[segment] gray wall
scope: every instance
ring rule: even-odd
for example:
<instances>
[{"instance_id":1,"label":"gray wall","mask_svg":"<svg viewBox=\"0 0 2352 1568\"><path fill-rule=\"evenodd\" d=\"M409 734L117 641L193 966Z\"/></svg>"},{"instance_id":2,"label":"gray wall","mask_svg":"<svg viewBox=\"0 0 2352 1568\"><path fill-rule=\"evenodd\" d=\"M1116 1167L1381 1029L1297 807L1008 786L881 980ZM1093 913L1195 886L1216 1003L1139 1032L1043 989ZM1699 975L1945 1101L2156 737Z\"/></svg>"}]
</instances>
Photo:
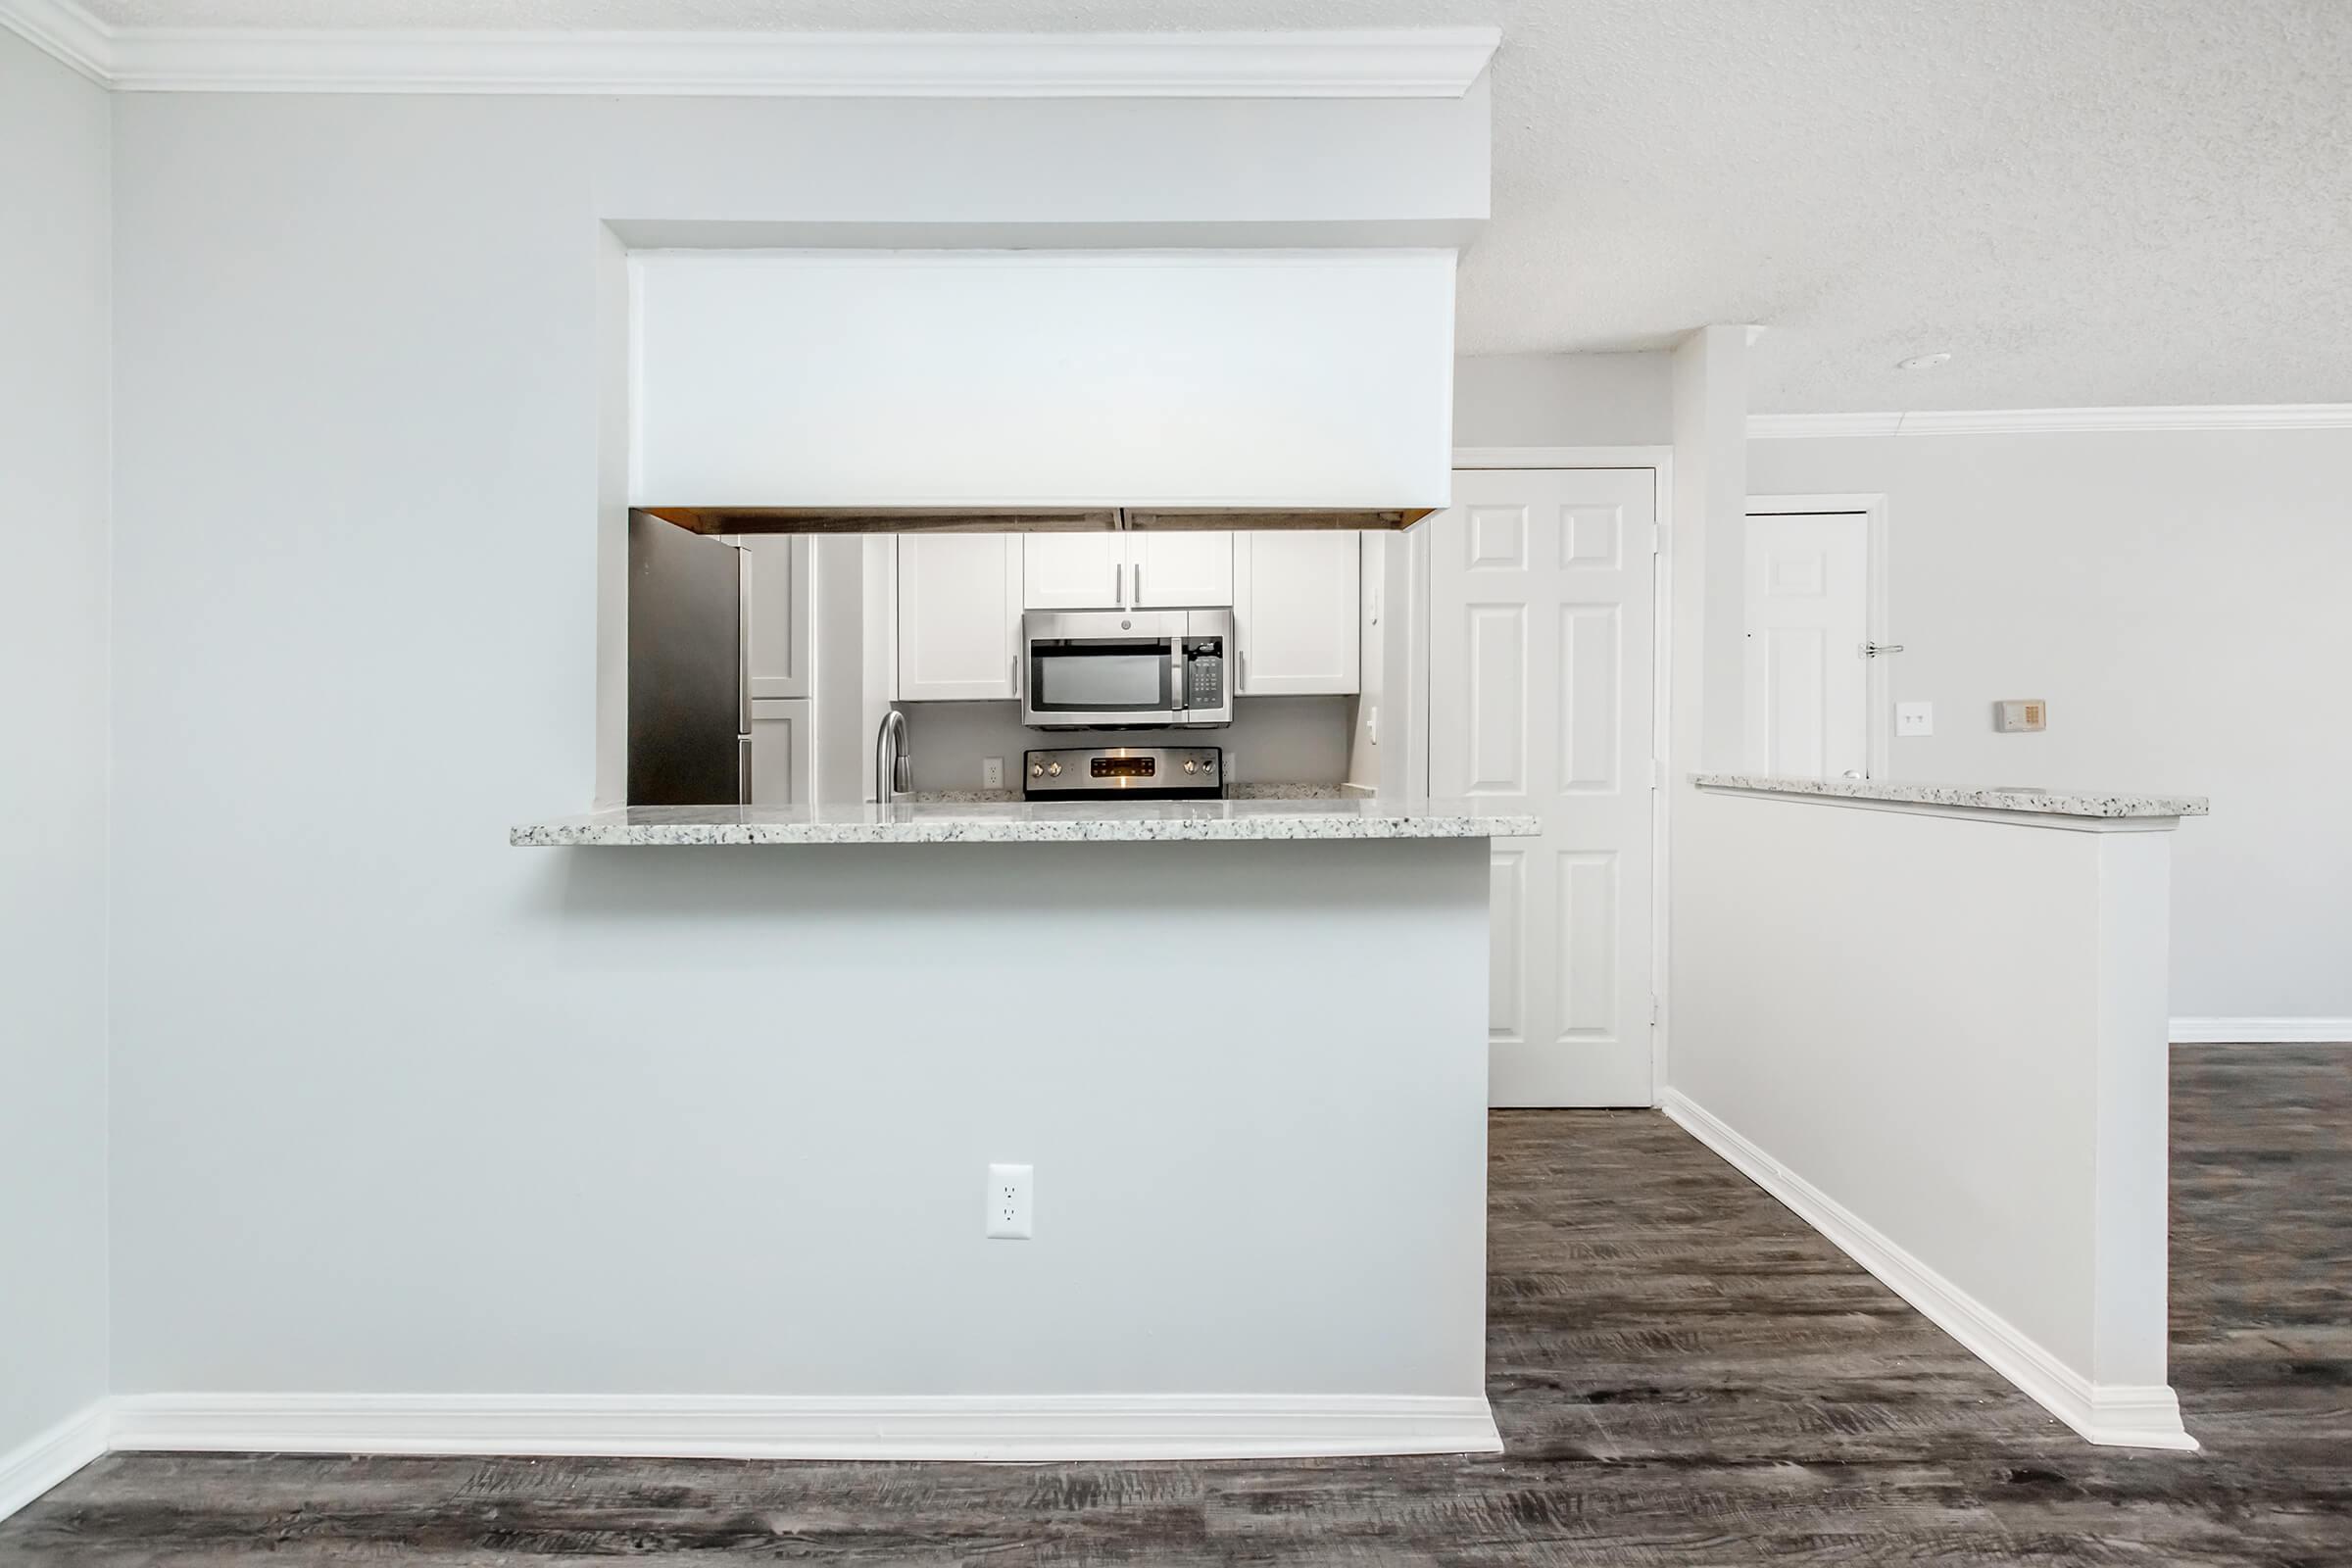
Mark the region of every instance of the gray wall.
<instances>
[{"instance_id":1,"label":"gray wall","mask_svg":"<svg viewBox=\"0 0 2352 1568\"><path fill-rule=\"evenodd\" d=\"M1478 356L1454 361L1454 443L1456 447L1669 445L1674 438L1672 354L1661 351L1644 353Z\"/></svg>"},{"instance_id":2,"label":"gray wall","mask_svg":"<svg viewBox=\"0 0 2352 1568\"><path fill-rule=\"evenodd\" d=\"M1890 741L1893 775L1903 779L2178 791L2211 796L2215 814L2177 833L2172 1012L2196 1017L2352 1017L2352 822L2340 805L2352 764L2352 707L2343 690L2352 665L2352 430L1904 437L1755 441L1749 451L1751 494L1884 493L1889 498L1888 597L1891 639L1906 646L1892 667L1890 699L1934 702L1936 734ZM1995 734L1989 707L2001 698L2047 698L2050 727L2040 734Z\"/></svg>"},{"instance_id":3,"label":"gray wall","mask_svg":"<svg viewBox=\"0 0 2352 1568\"><path fill-rule=\"evenodd\" d=\"M1335 1389L1375 1375L1395 1390L1476 1388L1475 1349L1443 1367L1408 1348L1416 1331L1462 1326L1452 1282L1396 1278L1378 1236L1321 1236L1284 1261L1259 1194L1374 1173L1367 1156L1477 1075L1484 846L1396 858L1370 846L1249 846L1236 858L1135 855L1133 877L1273 875L1219 952L1245 956L1205 1000L1141 1012L1100 974L1132 971L1134 932L1038 906L1084 858L540 852L507 847L508 823L588 803L595 767L599 220L1474 218L1485 212L1484 89L1463 102L1133 104L127 95L117 104L119 468L115 1095L116 1385L122 1390L751 1392L1185 1389L1221 1364L1229 1391ZM1164 1177L1224 1125L1299 1102L1311 1086L1342 1158L1286 1169L1243 1157L1199 1191ZM1379 1320L1372 1339L1275 1347L1219 1292L1268 1259L1295 1289ZM982 1163L1035 1157L1041 1241L1027 1253L978 1241ZM1235 1023L1296 998L1301 972L1324 982L1282 1060L1231 1048ZM1441 926L1437 976L1400 1004L1383 984L1405 918ZM1237 894L1183 881L1142 950L1177 952L1183 916ZM1280 883L1331 847L1314 880L1356 911L1319 922ZM1008 982L1043 951L1066 956L1067 991L1048 1003ZM1221 1240L1166 1206L1204 1195L1243 1219ZM1450 1194L1413 1225L1453 1224L1475 1252L1478 1215ZM1119 1037L1037 1026L1041 1017L1127 1025Z\"/></svg>"},{"instance_id":4,"label":"gray wall","mask_svg":"<svg viewBox=\"0 0 2352 1568\"><path fill-rule=\"evenodd\" d=\"M108 671L108 343L109 106L102 90L10 32L0 29L0 207L12 230L0 257L0 523L7 559L0 570L0 722L7 731L0 791L0 1455L107 1393L106 1145Z\"/></svg>"}]
</instances>

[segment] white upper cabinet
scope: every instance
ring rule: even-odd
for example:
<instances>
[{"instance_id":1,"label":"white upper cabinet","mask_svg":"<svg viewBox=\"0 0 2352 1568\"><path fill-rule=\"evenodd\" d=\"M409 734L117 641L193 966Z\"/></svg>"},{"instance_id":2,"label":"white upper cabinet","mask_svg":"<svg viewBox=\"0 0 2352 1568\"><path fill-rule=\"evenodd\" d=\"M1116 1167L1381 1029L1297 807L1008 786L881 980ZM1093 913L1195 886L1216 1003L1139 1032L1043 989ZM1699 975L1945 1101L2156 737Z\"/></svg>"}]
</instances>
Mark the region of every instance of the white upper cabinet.
<instances>
[{"instance_id":1,"label":"white upper cabinet","mask_svg":"<svg viewBox=\"0 0 2352 1568\"><path fill-rule=\"evenodd\" d=\"M1126 585L1126 557L1124 536L1109 532L1042 532L1023 536L1023 602L1027 608L1045 610L1121 609Z\"/></svg>"},{"instance_id":2,"label":"white upper cabinet","mask_svg":"<svg viewBox=\"0 0 2352 1568\"><path fill-rule=\"evenodd\" d=\"M1223 607L1235 604L1235 533L1228 531L1181 532L1143 531L1129 534L1129 604L1138 609Z\"/></svg>"},{"instance_id":3,"label":"white upper cabinet","mask_svg":"<svg viewBox=\"0 0 2352 1568\"><path fill-rule=\"evenodd\" d=\"M647 252L632 257L632 500L650 506L1444 507L1449 495L1454 253L1449 250L1100 252Z\"/></svg>"},{"instance_id":4,"label":"white upper cabinet","mask_svg":"<svg viewBox=\"0 0 2352 1568\"><path fill-rule=\"evenodd\" d=\"M1081 610L1220 608L1234 604L1234 533L1229 531L1118 533L1085 532L1025 534L1023 604L1035 610Z\"/></svg>"},{"instance_id":5,"label":"white upper cabinet","mask_svg":"<svg viewBox=\"0 0 2352 1568\"><path fill-rule=\"evenodd\" d=\"M1236 617L1241 662L1237 696L1356 693L1360 688L1360 536L1351 530L1248 532L1238 536L1234 555Z\"/></svg>"},{"instance_id":6,"label":"white upper cabinet","mask_svg":"<svg viewBox=\"0 0 2352 1568\"><path fill-rule=\"evenodd\" d=\"M810 537L806 535L751 535L742 540L750 562L750 694L753 699L799 699L810 697Z\"/></svg>"},{"instance_id":7,"label":"white upper cabinet","mask_svg":"<svg viewBox=\"0 0 2352 1568\"><path fill-rule=\"evenodd\" d=\"M940 532L897 536L898 699L903 701L1000 700L1017 696L1024 535Z\"/></svg>"}]
</instances>

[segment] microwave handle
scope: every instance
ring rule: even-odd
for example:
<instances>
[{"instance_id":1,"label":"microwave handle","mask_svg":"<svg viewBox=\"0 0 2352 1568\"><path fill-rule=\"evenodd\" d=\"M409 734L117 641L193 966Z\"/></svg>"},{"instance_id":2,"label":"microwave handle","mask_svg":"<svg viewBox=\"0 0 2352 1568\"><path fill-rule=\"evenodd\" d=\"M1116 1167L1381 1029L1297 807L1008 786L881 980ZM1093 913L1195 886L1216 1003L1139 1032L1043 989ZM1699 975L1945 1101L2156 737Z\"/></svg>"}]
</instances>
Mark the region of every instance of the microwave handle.
<instances>
[{"instance_id":1,"label":"microwave handle","mask_svg":"<svg viewBox=\"0 0 2352 1568\"><path fill-rule=\"evenodd\" d=\"M1181 711L1189 707L1187 692L1184 637L1180 634L1171 637L1171 710Z\"/></svg>"}]
</instances>

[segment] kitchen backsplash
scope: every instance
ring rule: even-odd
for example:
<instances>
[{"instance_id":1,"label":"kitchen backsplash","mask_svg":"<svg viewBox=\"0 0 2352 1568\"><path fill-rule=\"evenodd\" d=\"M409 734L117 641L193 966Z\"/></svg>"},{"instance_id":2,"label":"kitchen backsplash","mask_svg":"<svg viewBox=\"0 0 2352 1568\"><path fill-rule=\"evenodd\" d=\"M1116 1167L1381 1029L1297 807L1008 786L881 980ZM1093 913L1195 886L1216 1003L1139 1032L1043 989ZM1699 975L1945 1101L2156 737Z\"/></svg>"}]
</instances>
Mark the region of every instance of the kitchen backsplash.
<instances>
[{"instance_id":1,"label":"kitchen backsplash","mask_svg":"<svg viewBox=\"0 0 2352 1568\"><path fill-rule=\"evenodd\" d=\"M1238 698L1234 724L1221 729L1048 731L1022 726L1017 702L902 704L908 724L914 788L917 792L977 790L983 786L982 760L993 757L1004 760L1006 787L1017 787L1020 759L1026 750L1094 745L1212 745L1225 749L1229 782L1336 785L1347 777L1352 698L1331 696Z\"/></svg>"}]
</instances>

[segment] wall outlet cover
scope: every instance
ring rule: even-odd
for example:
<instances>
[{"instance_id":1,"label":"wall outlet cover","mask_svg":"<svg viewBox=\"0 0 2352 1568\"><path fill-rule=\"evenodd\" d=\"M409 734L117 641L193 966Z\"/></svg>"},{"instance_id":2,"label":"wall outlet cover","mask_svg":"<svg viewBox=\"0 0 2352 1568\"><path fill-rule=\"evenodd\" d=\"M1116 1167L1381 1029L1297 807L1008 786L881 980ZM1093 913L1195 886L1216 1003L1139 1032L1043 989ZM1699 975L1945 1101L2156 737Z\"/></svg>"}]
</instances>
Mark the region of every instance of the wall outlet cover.
<instances>
[{"instance_id":1,"label":"wall outlet cover","mask_svg":"<svg viewBox=\"0 0 2352 1568\"><path fill-rule=\"evenodd\" d=\"M990 1164L988 1172L985 1235L991 1239L1031 1239L1033 1235L1034 1192L1034 1167L1027 1164Z\"/></svg>"},{"instance_id":2,"label":"wall outlet cover","mask_svg":"<svg viewBox=\"0 0 2352 1568\"><path fill-rule=\"evenodd\" d=\"M1898 737L1928 736L1933 734L1933 704L1925 702L1897 703L1895 710L1895 732Z\"/></svg>"},{"instance_id":3,"label":"wall outlet cover","mask_svg":"<svg viewBox=\"0 0 2352 1568\"><path fill-rule=\"evenodd\" d=\"M1004 787L1004 759L993 757L982 759L982 788L999 789Z\"/></svg>"}]
</instances>

